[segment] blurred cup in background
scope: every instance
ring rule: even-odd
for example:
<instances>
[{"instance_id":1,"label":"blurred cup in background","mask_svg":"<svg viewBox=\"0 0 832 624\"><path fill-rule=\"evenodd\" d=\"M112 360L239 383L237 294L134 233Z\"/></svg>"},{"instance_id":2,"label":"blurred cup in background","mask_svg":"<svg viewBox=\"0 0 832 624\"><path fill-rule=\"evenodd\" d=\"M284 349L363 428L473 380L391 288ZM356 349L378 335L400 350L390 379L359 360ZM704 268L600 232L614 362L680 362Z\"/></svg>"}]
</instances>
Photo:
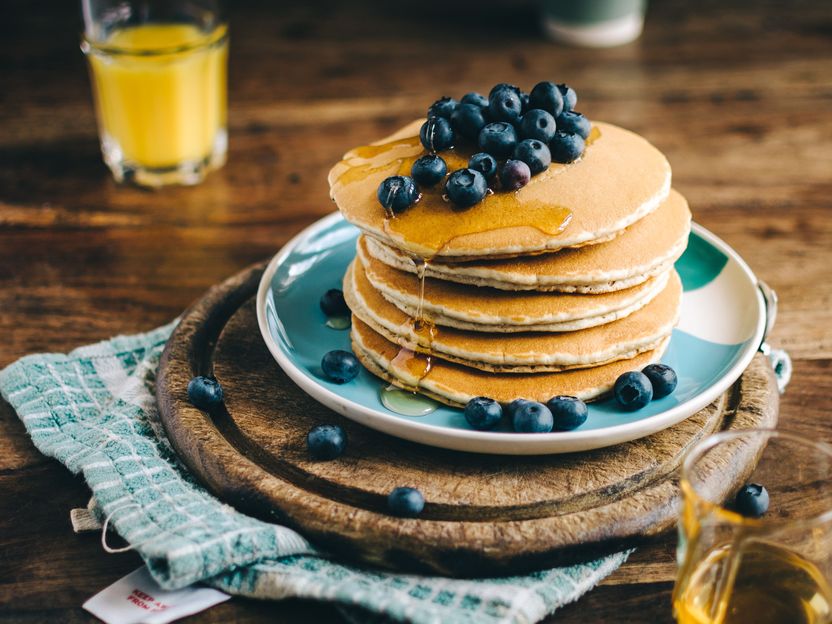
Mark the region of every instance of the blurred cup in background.
<instances>
[{"instance_id":1,"label":"blurred cup in background","mask_svg":"<svg viewBox=\"0 0 832 624\"><path fill-rule=\"evenodd\" d=\"M143 186L157 187L172 184L197 184L207 172L224 165L227 148L227 64L228 32L217 0L81 0L85 26L82 49L88 58L103 157L118 182L127 181Z\"/></svg>"},{"instance_id":2,"label":"blurred cup in background","mask_svg":"<svg viewBox=\"0 0 832 624\"><path fill-rule=\"evenodd\" d=\"M610 47L625 44L638 39L643 29L646 0L540 0L545 33L553 40L571 45L590 47Z\"/></svg>"}]
</instances>

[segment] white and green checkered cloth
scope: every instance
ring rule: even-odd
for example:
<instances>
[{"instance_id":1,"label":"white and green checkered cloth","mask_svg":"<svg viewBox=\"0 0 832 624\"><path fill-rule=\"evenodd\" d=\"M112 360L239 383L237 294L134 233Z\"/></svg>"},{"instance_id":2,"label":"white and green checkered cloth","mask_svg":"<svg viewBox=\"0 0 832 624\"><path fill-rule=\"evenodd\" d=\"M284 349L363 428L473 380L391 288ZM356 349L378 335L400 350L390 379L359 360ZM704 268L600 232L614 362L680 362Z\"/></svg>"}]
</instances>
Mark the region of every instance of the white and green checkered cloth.
<instances>
[{"instance_id":1,"label":"white and green checkered cloth","mask_svg":"<svg viewBox=\"0 0 832 624\"><path fill-rule=\"evenodd\" d=\"M163 587L174 590L200 581L233 594L269 599L296 597L337 603L351 619L422 623L534 623L568 602L572 602L621 565L629 553L624 552L570 567L555 568L524 576L469 580L409 575L360 568L336 562L291 529L250 518L221 503L196 483L178 460L161 427L154 398L155 374L164 344L173 329L173 323L145 334L122 337L77 349L69 354L28 355L0 372L0 393L15 409L39 451L57 459L74 473L81 473L92 490L98 512L142 556L155 580Z\"/></svg>"}]
</instances>

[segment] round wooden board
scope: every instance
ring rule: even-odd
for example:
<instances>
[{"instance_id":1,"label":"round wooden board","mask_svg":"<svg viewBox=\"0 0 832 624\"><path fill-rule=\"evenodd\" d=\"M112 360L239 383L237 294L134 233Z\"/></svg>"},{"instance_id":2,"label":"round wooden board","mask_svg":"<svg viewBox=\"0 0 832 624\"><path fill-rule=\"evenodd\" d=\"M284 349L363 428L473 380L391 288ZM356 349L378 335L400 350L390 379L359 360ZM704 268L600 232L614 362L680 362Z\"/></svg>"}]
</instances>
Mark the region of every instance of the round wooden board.
<instances>
[{"instance_id":1,"label":"round wooden board","mask_svg":"<svg viewBox=\"0 0 832 624\"><path fill-rule=\"evenodd\" d=\"M633 544L668 529L675 522L679 501L675 474L685 452L700 439L714 431L775 426L779 399L771 368L759 353L739 381L722 397L690 419L652 436L609 448L578 454L530 457L486 456L435 449L390 437L347 420L308 397L277 366L263 342L256 321L253 299L264 265L257 265L212 288L186 312L165 349L157 380L158 401L166 431L185 464L218 497L251 515L291 525L315 542L351 560L402 570L457 575L498 575L555 565ZM333 462L310 461L306 449L306 433L320 423L340 423L350 440L346 454ZM225 406L209 415L189 405L186 386L193 375L214 373L225 390ZM427 502L419 519L392 518L384 510L389 490L404 485L420 488ZM754 460L753 452L744 458L726 457L713 465L724 476L725 494L742 483Z\"/></svg>"}]
</instances>

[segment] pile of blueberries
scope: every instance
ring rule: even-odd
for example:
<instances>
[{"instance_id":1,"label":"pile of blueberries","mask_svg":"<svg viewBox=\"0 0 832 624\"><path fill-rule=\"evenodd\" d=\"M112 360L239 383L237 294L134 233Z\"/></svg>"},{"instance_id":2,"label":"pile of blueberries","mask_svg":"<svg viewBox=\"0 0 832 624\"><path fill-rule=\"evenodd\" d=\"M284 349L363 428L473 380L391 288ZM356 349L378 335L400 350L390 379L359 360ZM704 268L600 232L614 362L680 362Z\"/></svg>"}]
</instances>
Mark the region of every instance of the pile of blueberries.
<instances>
[{"instance_id":1,"label":"pile of blueberries","mask_svg":"<svg viewBox=\"0 0 832 624\"><path fill-rule=\"evenodd\" d=\"M410 176L390 176L380 184L377 195L382 207L394 213L402 212L420 199L420 187L432 187L445 180L448 170L446 162L438 153L463 144L476 146L467 167L450 173L445 182L445 195L458 207L467 208L480 202L490 190L516 191L529 183L531 177L545 171L552 162L571 163L582 155L591 129L590 121L574 109L577 102L576 92L567 85L544 81L539 83L527 94L513 84L501 83L494 86L487 97L475 92L467 94L459 101L447 96L435 101L428 110L427 118L420 130L421 143L429 153L413 162Z\"/></svg>"},{"instance_id":2,"label":"pile of blueberries","mask_svg":"<svg viewBox=\"0 0 832 624\"><path fill-rule=\"evenodd\" d=\"M516 399L509 404L505 411L512 427L517 433L548 433L552 431L568 431L580 426L587 420L588 410L585 402L574 396L555 396L545 403L523 399ZM669 395L675 390L678 380L675 371L669 366L662 364L650 364L642 370L623 373L616 381L613 393L616 401L626 410L640 409L653 400ZM496 400L485 397L475 397L468 402L464 411L465 418L471 427L478 430L493 430L502 420L505 410Z\"/></svg>"}]
</instances>

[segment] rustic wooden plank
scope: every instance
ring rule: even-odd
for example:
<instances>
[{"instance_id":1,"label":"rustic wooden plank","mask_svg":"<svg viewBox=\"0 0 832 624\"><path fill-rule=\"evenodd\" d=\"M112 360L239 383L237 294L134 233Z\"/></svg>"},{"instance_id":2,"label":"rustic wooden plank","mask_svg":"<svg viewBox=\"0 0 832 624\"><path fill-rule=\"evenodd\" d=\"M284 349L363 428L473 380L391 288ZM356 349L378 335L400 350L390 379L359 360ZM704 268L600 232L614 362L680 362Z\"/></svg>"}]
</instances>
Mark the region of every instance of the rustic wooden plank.
<instances>
[{"instance_id":1,"label":"rustic wooden plank","mask_svg":"<svg viewBox=\"0 0 832 624\"><path fill-rule=\"evenodd\" d=\"M149 328L171 319L209 285L270 254L293 233L330 209L323 179L331 163L347 148L389 131L423 110L434 94L488 88L497 78L529 83L553 74L578 86L586 113L631 127L654 141L671 158L676 186L689 197L696 218L731 243L781 295L781 316L773 339L797 356L794 381L781 406L781 427L831 441L832 288L829 284L832 146L832 47L832 8L828 3L803 0L787 3L711 0L695 3L673 0L651 3L645 35L637 44L609 50L566 49L541 40L530 3L490 4L475 0L451 4L438 0L379 8L376 3L231 3L231 157L227 167L197 188L151 193L115 187L100 160L84 60L78 50L79 14L76 2L9 0L0 29L4 43L0 54L0 367L29 351L64 350L117 333ZM8 407L0 404L0 520L0 554L16 536L40 536L13 551L26 565L0 558L0 621L93 621L78 609L79 602L133 567L132 555L104 556L95 540L67 534L67 510L85 503L85 489L61 467L39 456ZM558 621L669 621L674 536L670 534L654 546L644 547L602 586L559 614ZM335 620L335 613L307 605L249 603L236 600L191 619L195 622L287 620ZM34 588L42 582L39 600L9 602L22 586Z\"/></svg>"}]
</instances>

